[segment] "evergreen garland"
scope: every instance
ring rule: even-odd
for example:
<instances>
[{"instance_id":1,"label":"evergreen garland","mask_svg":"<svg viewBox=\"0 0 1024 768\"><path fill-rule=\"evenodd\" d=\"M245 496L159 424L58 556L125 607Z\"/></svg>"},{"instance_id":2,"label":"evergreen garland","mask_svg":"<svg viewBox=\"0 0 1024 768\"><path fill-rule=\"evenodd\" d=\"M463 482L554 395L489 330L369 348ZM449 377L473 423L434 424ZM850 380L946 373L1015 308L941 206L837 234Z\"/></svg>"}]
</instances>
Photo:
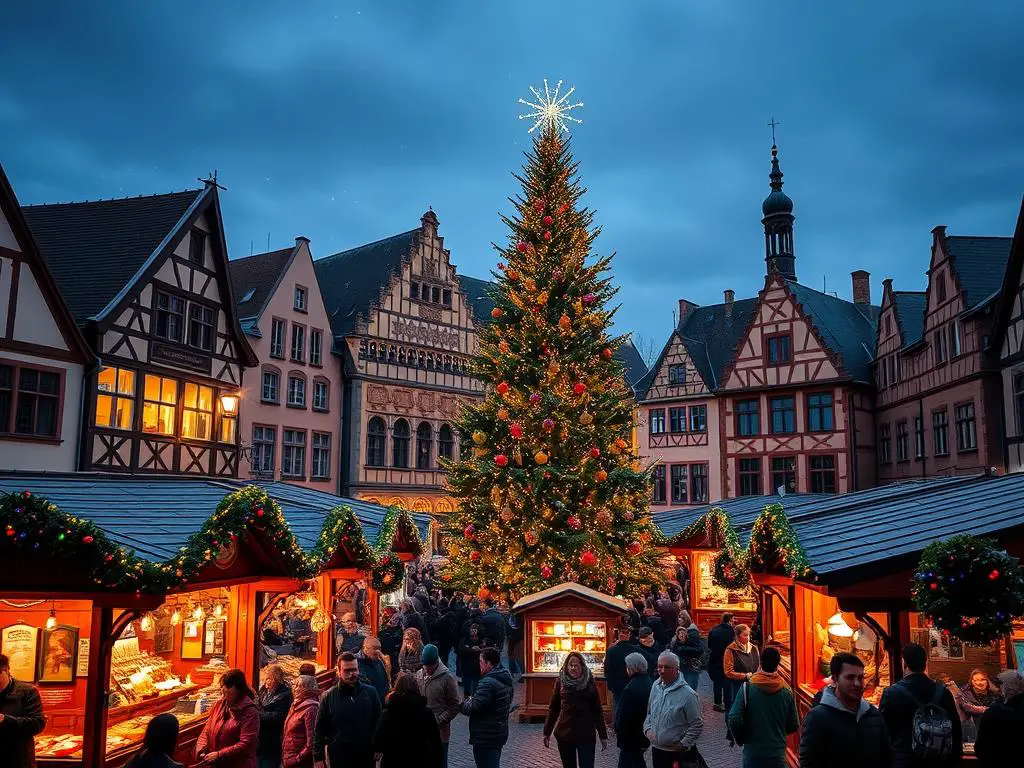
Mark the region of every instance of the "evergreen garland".
<instances>
[{"instance_id":1,"label":"evergreen garland","mask_svg":"<svg viewBox=\"0 0 1024 768\"><path fill-rule=\"evenodd\" d=\"M779 503L767 505L754 522L746 558L748 570L758 572L768 572L781 566L787 575L793 578L806 578L812 574L805 552L785 514L783 506Z\"/></svg>"},{"instance_id":2,"label":"evergreen garland","mask_svg":"<svg viewBox=\"0 0 1024 768\"><path fill-rule=\"evenodd\" d=\"M731 590L743 589L749 586L751 582L750 571L748 566L741 555L737 556L733 554L733 550L727 548L720 551L713 560L713 572L714 582L723 588Z\"/></svg>"},{"instance_id":3,"label":"evergreen garland","mask_svg":"<svg viewBox=\"0 0 1024 768\"><path fill-rule=\"evenodd\" d=\"M994 540L965 535L931 543L924 551L912 580L912 595L917 609L933 621L936 627L970 644L986 645L1012 632L1014 618L1024 615L1024 577L1019 562L999 547Z\"/></svg>"},{"instance_id":4,"label":"evergreen garland","mask_svg":"<svg viewBox=\"0 0 1024 768\"><path fill-rule=\"evenodd\" d=\"M380 594L386 594L394 591L402 586L402 580L405 573L405 565L396 554L385 554L371 571L371 587Z\"/></svg>"}]
</instances>

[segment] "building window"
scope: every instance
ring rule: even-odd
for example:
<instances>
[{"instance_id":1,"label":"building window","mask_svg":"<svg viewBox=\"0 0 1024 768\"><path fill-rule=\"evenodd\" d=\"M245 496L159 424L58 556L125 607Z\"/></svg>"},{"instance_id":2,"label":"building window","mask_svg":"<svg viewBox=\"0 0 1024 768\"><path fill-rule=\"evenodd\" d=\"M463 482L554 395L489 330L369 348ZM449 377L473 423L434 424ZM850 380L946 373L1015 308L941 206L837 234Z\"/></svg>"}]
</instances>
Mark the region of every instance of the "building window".
<instances>
[{"instance_id":1,"label":"building window","mask_svg":"<svg viewBox=\"0 0 1024 768\"><path fill-rule=\"evenodd\" d=\"M323 331L319 329L312 329L310 332L310 350L309 361L312 366L322 366Z\"/></svg>"},{"instance_id":2,"label":"building window","mask_svg":"<svg viewBox=\"0 0 1024 768\"><path fill-rule=\"evenodd\" d=\"M439 429L438 438L438 459L452 460L454 455L454 443L452 430L447 424L443 424Z\"/></svg>"},{"instance_id":3,"label":"building window","mask_svg":"<svg viewBox=\"0 0 1024 768\"><path fill-rule=\"evenodd\" d=\"M948 455L948 413L944 408L943 410L932 413L933 423L933 447L935 456L943 456Z\"/></svg>"},{"instance_id":4,"label":"building window","mask_svg":"<svg viewBox=\"0 0 1024 768\"><path fill-rule=\"evenodd\" d=\"M305 463L305 454L306 432L302 430L283 429L282 466L281 471L282 477L288 477L300 479L304 479Z\"/></svg>"},{"instance_id":5,"label":"building window","mask_svg":"<svg viewBox=\"0 0 1024 768\"><path fill-rule=\"evenodd\" d=\"M451 307L452 303L452 293L451 289L444 289L442 293L442 304L447 307Z\"/></svg>"},{"instance_id":6,"label":"building window","mask_svg":"<svg viewBox=\"0 0 1024 768\"><path fill-rule=\"evenodd\" d=\"M697 432L702 433L707 431L707 409L706 405L696 405L689 408L690 414L690 428L691 432Z\"/></svg>"},{"instance_id":7,"label":"building window","mask_svg":"<svg viewBox=\"0 0 1024 768\"><path fill-rule=\"evenodd\" d=\"M206 233L198 229L192 229L190 234L189 251L188 258L190 262L196 265L202 266L205 261L204 255L205 253Z\"/></svg>"},{"instance_id":8,"label":"building window","mask_svg":"<svg viewBox=\"0 0 1024 768\"><path fill-rule=\"evenodd\" d=\"M43 438L56 438L58 434L58 417L62 392L60 372L46 371L29 367L0 364L0 433L4 433Z\"/></svg>"},{"instance_id":9,"label":"building window","mask_svg":"<svg viewBox=\"0 0 1024 768\"><path fill-rule=\"evenodd\" d=\"M273 477L274 473L276 440L276 431L274 427L253 425L252 438L252 453L251 464L252 472L257 475Z\"/></svg>"},{"instance_id":10,"label":"building window","mask_svg":"<svg viewBox=\"0 0 1024 768\"><path fill-rule=\"evenodd\" d=\"M652 504L657 505L664 505L666 502L666 471L664 465L658 465L653 469L652 478Z\"/></svg>"},{"instance_id":11,"label":"building window","mask_svg":"<svg viewBox=\"0 0 1024 768\"><path fill-rule=\"evenodd\" d=\"M975 409L973 403L967 403L955 407L955 422L957 438L957 452L974 451L977 447L976 438Z\"/></svg>"},{"instance_id":12,"label":"building window","mask_svg":"<svg viewBox=\"0 0 1024 768\"><path fill-rule=\"evenodd\" d=\"M399 419L395 422L392 432L392 466L405 469L409 467L409 456L410 428L408 422L404 419Z\"/></svg>"},{"instance_id":13,"label":"building window","mask_svg":"<svg viewBox=\"0 0 1024 768\"><path fill-rule=\"evenodd\" d=\"M770 399L771 420L771 432L774 434L786 434L795 432L795 399L791 396L786 397L776 397Z\"/></svg>"},{"instance_id":14,"label":"building window","mask_svg":"<svg viewBox=\"0 0 1024 768\"><path fill-rule=\"evenodd\" d=\"M691 488L690 499L691 503L708 503L708 464L697 464L690 466Z\"/></svg>"},{"instance_id":15,"label":"building window","mask_svg":"<svg viewBox=\"0 0 1024 768\"><path fill-rule=\"evenodd\" d=\"M886 337L890 336L892 333L891 315L887 315L885 319L885 324L884 322L885 329L885 333Z\"/></svg>"},{"instance_id":16,"label":"building window","mask_svg":"<svg viewBox=\"0 0 1024 768\"><path fill-rule=\"evenodd\" d=\"M294 292L294 303L293 307L295 311L306 313L307 309L307 289L302 286L296 285Z\"/></svg>"},{"instance_id":17,"label":"building window","mask_svg":"<svg viewBox=\"0 0 1024 768\"><path fill-rule=\"evenodd\" d=\"M834 427L833 395L829 393L816 393L807 395L808 429L813 432L832 431Z\"/></svg>"},{"instance_id":18,"label":"building window","mask_svg":"<svg viewBox=\"0 0 1024 768\"><path fill-rule=\"evenodd\" d=\"M206 351L211 351L213 347L213 330L214 314L212 309L200 304L192 303L189 308L188 344L195 348Z\"/></svg>"},{"instance_id":19,"label":"building window","mask_svg":"<svg viewBox=\"0 0 1024 768\"><path fill-rule=\"evenodd\" d=\"M945 302L947 297L945 274L940 272L936 277L936 291L938 302Z\"/></svg>"},{"instance_id":20,"label":"building window","mask_svg":"<svg viewBox=\"0 0 1024 768\"><path fill-rule=\"evenodd\" d=\"M796 492L797 485L796 474L796 461L794 457L773 457L771 461L772 477L773 489L783 488L788 493L792 493Z\"/></svg>"},{"instance_id":21,"label":"building window","mask_svg":"<svg viewBox=\"0 0 1024 768\"><path fill-rule=\"evenodd\" d=\"M190 382L186 382L184 388L182 429L180 434L183 438L199 440L210 440L212 435L214 400L214 391L212 387L203 386Z\"/></svg>"},{"instance_id":22,"label":"building window","mask_svg":"<svg viewBox=\"0 0 1024 768\"><path fill-rule=\"evenodd\" d=\"M288 378L288 387L287 406L305 408L306 402L306 379L299 375L291 374Z\"/></svg>"},{"instance_id":23,"label":"building window","mask_svg":"<svg viewBox=\"0 0 1024 768\"><path fill-rule=\"evenodd\" d=\"M742 400L737 403L737 433L742 436L752 436L760 434L759 417L759 402L756 398L749 400Z\"/></svg>"},{"instance_id":24,"label":"building window","mask_svg":"<svg viewBox=\"0 0 1024 768\"><path fill-rule=\"evenodd\" d=\"M136 375L134 371L113 367L102 367L97 377L96 426L125 430L131 430L133 421Z\"/></svg>"},{"instance_id":25,"label":"building window","mask_svg":"<svg viewBox=\"0 0 1024 768\"><path fill-rule=\"evenodd\" d=\"M265 403L280 404L280 376L279 372L269 369L262 370L261 393L261 401Z\"/></svg>"},{"instance_id":26,"label":"building window","mask_svg":"<svg viewBox=\"0 0 1024 768\"><path fill-rule=\"evenodd\" d=\"M905 419L896 424L896 458L897 462L904 462L909 461L909 438L908 423Z\"/></svg>"},{"instance_id":27,"label":"building window","mask_svg":"<svg viewBox=\"0 0 1024 768\"><path fill-rule=\"evenodd\" d=\"M369 420L367 428L367 448L366 465L374 467L385 467L386 424L382 418L375 416Z\"/></svg>"},{"instance_id":28,"label":"building window","mask_svg":"<svg viewBox=\"0 0 1024 768\"><path fill-rule=\"evenodd\" d=\"M313 410L321 412L329 412L329 382L321 379L317 379L313 382L312 405Z\"/></svg>"},{"instance_id":29,"label":"building window","mask_svg":"<svg viewBox=\"0 0 1024 768\"><path fill-rule=\"evenodd\" d=\"M177 397L178 383L175 379L146 374L144 380L143 431L149 433L168 435L175 435Z\"/></svg>"},{"instance_id":30,"label":"building window","mask_svg":"<svg viewBox=\"0 0 1024 768\"><path fill-rule=\"evenodd\" d=\"M670 386L675 386L684 385L686 382L686 368L685 364L674 364L669 366L668 371L668 382Z\"/></svg>"},{"instance_id":31,"label":"building window","mask_svg":"<svg viewBox=\"0 0 1024 768\"><path fill-rule=\"evenodd\" d=\"M919 416L914 418L915 446L915 455L917 459L923 459L925 455L925 440L923 418Z\"/></svg>"},{"instance_id":32,"label":"building window","mask_svg":"<svg viewBox=\"0 0 1024 768\"><path fill-rule=\"evenodd\" d=\"M419 299L419 291L420 285L418 282L412 281L409 284L409 298L417 300Z\"/></svg>"},{"instance_id":33,"label":"building window","mask_svg":"<svg viewBox=\"0 0 1024 768\"><path fill-rule=\"evenodd\" d=\"M662 407L658 409L651 409L649 412L649 431L651 435L660 434L665 433L665 411Z\"/></svg>"},{"instance_id":34,"label":"building window","mask_svg":"<svg viewBox=\"0 0 1024 768\"><path fill-rule=\"evenodd\" d=\"M299 362L303 362L305 358L305 327L297 324L292 324L292 332L290 356L292 361Z\"/></svg>"},{"instance_id":35,"label":"building window","mask_svg":"<svg viewBox=\"0 0 1024 768\"><path fill-rule=\"evenodd\" d=\"M671 484L670 482L671 494L671 503L676 504L683 504L687 503L687 465L671 465L670 470Z\"/></svg>"},{"instance_id":36,"label":"building window","mask_svg":"<svg viewBox=\"0 0 1024 768\"><path fill-rule=\"evenodd\" d=\"M424 470L431 468L431 454L432 432L430 424L426 422L421 422L418 426L416 432L416 468Z\"/></svg>"},{"instance_id":37,"label":"building window","mask_svg":"<svg viewBox=\"0 0 1024 768\"><path fill-rule=\"evenodd\" d=\"M889 374L889 378L890 386L895 386L900 379L900 368L898 356L894 354L888 358Z\"/></svg>"},{"instance_id":38,"label":"building window","mask_svg":"<svg viewBox=\"0 0 1024 768\"><path fill-rule=\"evenodd\" d=\"M787 334L783 335L772 335L766 337L766 361L768 365L777 366L791 361L791 336Z\"/></svg>"},{"instance_id":39,"label":"building window","mask_svg":"<svg viewBox=\"0 0 1024 768\"><path fill-rule=\"evenodd\" d=\"M737 470L739 485L739 496L757 496L762 494L761 483L761 462L760 458L742 458L737 460Z\"/></svg>"},{"instance_id":40,"label":"building window","mask_svg":"<svg viewBox=\"0 0 1024 768\"><path fill-rule=\"evenodd\" d=\"M946 352L946 339L945 335L941 329L933 332L933 345L936 365L945 364L947 355Z\"/></svg>"},{"instance_id":41,"label":"building window","mask_svg":"<svg viewBox=\"0 0 1024 768\"><path fill-rule=\"evenodd\" d=\"M959 320L954 319L950 327L949 332L950 341L949 343L950 357L955 358L961 354L961 344L960 325Z\"/></svg>"},{"instance_id":42,"label":"building window","mask_svg":"<svg viewBox=\"0 0 1024 768\"><path fill-rule=\"evenodd\" d=\"M283 359L284 358L285 338L285 321L277 318L273 318L272 322L270 346L270 356Z\"/></svg>"},{"instance_id":43,"label":"building window","mask_svg":"<svg viewBox=\"0 0 1024 768\"><path fill-rule=\"evenodd\" d=\"M311 473L313 479L324 480L330 478L331 433L312 432L312 460Z\"/></svg>"},{"instance_id":44,"label":"building window","mask_svg":"<svg viewBox=\"0 0 1024 768\"><path fill-rule=\"evenodd\" d=\"M163 292L157 292L156 336L166 340L182 344L184 338L185 318L185 301L179 297Z\"/></svg>"},{"instance_id":45,"label":"building window","mask_svg":"<svg viewBox=\"0 0 1024 768\"><path fill-rule=\"evenodd\" d=\"M434 304L440 303L440 288L437 286L432 286L431 291L431 299Z\"/></svg>"},{"instance_id":46,"label":"building window","mask_svg":"<svg viewBox=\"0 0 1024 768\"><path fill-rule=\"evenodd\" d=\"M1015 373L1013 376L1013 393L1016 411L1017 436L1024 435L1024 373Z\"/></svg>"},{"instance_id":47,"label":"building window","mask_svg":"<svg viewBox=\"0 0 1024 768\"><path fill-rule=\"evenodd\" d=\"M880 425L879 432L879 460L881 464L887 464L891 463L891 428L889 424Z\"/></svg>"},{"instance_id":48,"label":"building window","mask_svg":"<svg viewBox=\"0 0 1024 768\"><path fill-rule=\"evenodd\" d=\"M812 493L832 494L837 491L835 456L810 456L809 461L809 469L810 489Z\"/></svg>"},{"instance_id":49,"label":"building window","mask_svg":"<svg viewBox=\"0 0 1024 768\"><path fill-rule=\"evenodd\" d=\"M220 415L220 425L219 442L223 444L235 444L237 436L237 414L227 414L222 411Z\"/></svg>"},{"instance_id":50,"label":"building window","mask_svg":"<svg viewBox=\"0 0 1024 768\"><path fill-rule=\"evenodd\" d=\"M687 427L686 412L686 407L673 407L669 409L669 431L673 433L680 433L685 432Z\"/></svg>"}]
</instances>

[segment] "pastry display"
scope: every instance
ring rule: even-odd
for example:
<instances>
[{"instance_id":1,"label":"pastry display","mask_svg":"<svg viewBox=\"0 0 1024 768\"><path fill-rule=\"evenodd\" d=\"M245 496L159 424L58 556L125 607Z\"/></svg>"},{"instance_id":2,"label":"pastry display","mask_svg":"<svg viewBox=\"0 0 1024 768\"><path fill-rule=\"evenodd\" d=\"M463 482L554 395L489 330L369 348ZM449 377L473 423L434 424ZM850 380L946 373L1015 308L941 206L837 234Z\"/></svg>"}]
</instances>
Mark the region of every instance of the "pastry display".
<instances>
[{"instance_id":1,"label":"pastry display","mask_svg":"<svg viewBox=\"0 0 1024 768\"><path fill-rule=\"evenodd\" d=\"M117 640L113 647L111 663L111 707L131 705L150 698L154 698L163 693L183 688L191 684L189 680L181 681L167 660L145 651L140 650L137 637Z\"/></svg>"},{"instance_id":2,"label":"pastry display","mask_svg":"<svg viewBox=\"0 0 1024 768\"><path fill-rule=\"evenodd\" d=\"M281 667L286 679L290 680L298 676L298 670L302 665L311 663L310 659L305 659L289 655L284 655L275 657L274 662ZM328 668L320 664L315 664L317 675Z\"/></svg>"}]
</instances>

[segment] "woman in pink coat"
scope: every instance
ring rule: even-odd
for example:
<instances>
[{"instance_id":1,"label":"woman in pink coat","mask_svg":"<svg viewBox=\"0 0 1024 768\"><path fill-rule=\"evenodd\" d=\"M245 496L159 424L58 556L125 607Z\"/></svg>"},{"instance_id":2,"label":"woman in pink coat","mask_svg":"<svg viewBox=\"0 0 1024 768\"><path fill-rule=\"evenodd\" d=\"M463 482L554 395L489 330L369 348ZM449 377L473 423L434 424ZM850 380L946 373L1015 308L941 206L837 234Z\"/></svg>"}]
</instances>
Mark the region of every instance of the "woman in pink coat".
<instances>
[{"instance_id":1,"label":"woman in pink coat","mask_svg":"<svg viewBox=\"0 0 1024 768\"><path fill-rule=\"evenodd\" d=\"M211 710L205 726L197 741L195 749L197 761L196 765L205 768L256 768L257 762L256 754L260 720L258 709L254 701L254 695L248 684L244 673L238 669L231 669L221 677L222 698Z\"/></svg>"},{"instance_id":2,"label":"woman in pink coat","mask_svg":"<svg viewBox=\"0 0 1024 768\"><path fill-rule=\"evenodd\" d=\"M314 730L319 704L319 687L315 678L304 674L296 679L293 689L293 702L285 720L283 738L283 768L312 768L314 763L312 750Z\"/></svg>"}]
</instances>

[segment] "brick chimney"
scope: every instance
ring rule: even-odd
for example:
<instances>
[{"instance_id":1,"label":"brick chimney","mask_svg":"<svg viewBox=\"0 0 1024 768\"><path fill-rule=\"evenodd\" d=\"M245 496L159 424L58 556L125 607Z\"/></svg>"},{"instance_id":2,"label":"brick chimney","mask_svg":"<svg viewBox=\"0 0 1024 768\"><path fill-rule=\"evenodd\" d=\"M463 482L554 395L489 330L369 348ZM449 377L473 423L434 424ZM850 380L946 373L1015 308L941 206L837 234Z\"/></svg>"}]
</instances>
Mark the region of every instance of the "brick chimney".
<instances>
[{"instance_id":1,"label":"brick chimney","mask_svg":"<svg viewBox=\"0 0 1024 768\"><path fill-rule=\"evenodd\" d=\"M870 286L870 274L864 270L858 270L851 273L853 300L855 304L871 305Z\"/></svg>"},{"instance_id":2,"label":"brick chimney","mask_svg":"<svg viewBox=\"0 0 1024 768\"><path fill-rule=\"evenodd\" d=\"M682 325L688 317L699 305L684 299L680 299L678 303L679 307L678 325Z\"/></svg>"},{"instance_id":3,"label":"brick chimney","mask_svg":"<svg viewBox=\"0 0 1024 768\"><path fill-rule=\"evenodd\" d=\"M731 317L733 309L735 294L733 289L726 289L724 292L725 317Z\"/></svg>"}]
</instances>

